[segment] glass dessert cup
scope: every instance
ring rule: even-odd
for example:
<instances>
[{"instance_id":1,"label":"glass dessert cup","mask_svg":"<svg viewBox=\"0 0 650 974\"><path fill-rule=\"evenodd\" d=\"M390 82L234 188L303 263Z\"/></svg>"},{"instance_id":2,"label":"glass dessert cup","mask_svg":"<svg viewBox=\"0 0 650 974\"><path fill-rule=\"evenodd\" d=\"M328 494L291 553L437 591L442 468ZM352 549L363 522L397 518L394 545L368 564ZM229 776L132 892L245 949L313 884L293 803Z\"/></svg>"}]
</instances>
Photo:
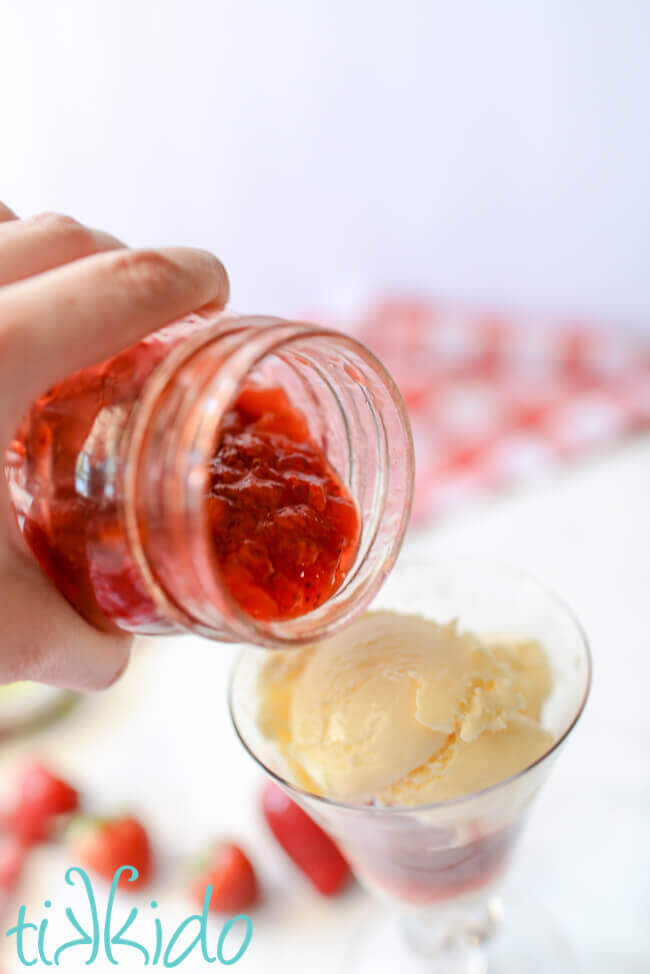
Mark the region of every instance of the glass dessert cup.
<instances>
[{"instance_id":1,"label":"glass dessert cup","mask_svg":"<svg viewBox=\"0 0 650 974\"><path fill-rule=\"evenodd\" d=\"M416 614L443 624L457 619L460 628L490 642L535 640L545 649L552 670L553 688L543 707L541 724L553 733L555 743L539 760L512 776L480 791L439 803L416 806L383 806L339 801L308 792L292 784L284 760L273 743L261 734L256 722L257 678L267 654L256 649L244 649L232 676L230 700L232 719L241 741L259 765L337 841L362 885L386 905L380 917L356 935L347 959L347 969L358 971L414 971L434 974L501 974L506 972L556 974L573 970L570 951L537 911L528 916L520 903L504 911L499 892L519 836L533 801L585 705L592 675L589 649L582 630L566 606L539 583L508 567L474 558L457 558L436 563L410 562L403 555L371 607Z\"/></svg>"}]
</instances>

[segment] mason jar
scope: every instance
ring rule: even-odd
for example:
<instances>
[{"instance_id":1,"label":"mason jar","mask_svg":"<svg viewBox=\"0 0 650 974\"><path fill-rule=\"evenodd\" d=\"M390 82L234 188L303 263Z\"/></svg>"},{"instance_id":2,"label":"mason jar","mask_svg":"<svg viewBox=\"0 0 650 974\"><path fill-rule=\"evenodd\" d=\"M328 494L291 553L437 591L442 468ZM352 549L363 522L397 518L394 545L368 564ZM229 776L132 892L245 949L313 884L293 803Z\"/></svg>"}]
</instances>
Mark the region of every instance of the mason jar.
<instances>
[{"instance_id":1,"label":"mason jar","mask_svg":"<svg viewBox=\"0 0 650 974\"><path fill-rule=\"evenodd\" d=\"M158 635L188 630L216 640L239 641L270 647L298 645L333 634L366 607L390 570L402 542L412 503L414 464L410 426L400 393L387 371L368 349L347 335L307 323L268 317L246 317L204 309L152 334L110 360L71 375L34 402L8 452L5 467L19 527L33 555L70 603L95 627ZM310 441L316 444L357 506L359 529L355 555L336 591L313 610L292 618L254 618L232 597L216 559L206 508L210 471L225 415L245 383L280 387L307 422Z\"/></svg>"}]
</instances>

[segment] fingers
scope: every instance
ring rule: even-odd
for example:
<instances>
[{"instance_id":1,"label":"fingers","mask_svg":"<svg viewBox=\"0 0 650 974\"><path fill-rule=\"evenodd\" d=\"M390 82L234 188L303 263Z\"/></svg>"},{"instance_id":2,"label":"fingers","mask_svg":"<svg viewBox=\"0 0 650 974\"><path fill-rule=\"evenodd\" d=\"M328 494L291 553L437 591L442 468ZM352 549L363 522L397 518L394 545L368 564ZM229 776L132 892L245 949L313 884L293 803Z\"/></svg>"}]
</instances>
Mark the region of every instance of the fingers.
<instances>
[{"instance_id":1,"label":"fingers","mask_svg":"<svg viewBox=\"0 0 650 974\"><path fill-rule=\"evenodd\" d=\"M54 213L47 213L21 221L9 220L0 225L0 286L19 281L28 277L102 251L116 249L124 246L120 241L107 234L87 228L70 217Z\"/></svg>"},{"instance_id":2,"label":"fingers","mask_svg":"<svg viewBox=\"0 0 650 974\"><path fill-rule=\"evenodd\" d=\"M50 386L77 369L96 363L119 352L147 334L209 302L220 308L227 302L229 291L227 274L218 259L207 252L184 247L145 251L121 250L91 256L0 290L0 418L5 434L11 435L29 404Z\"/></svg>"},{"instance_id":3,"label":"fingers","mask_svg":"<svg viewBox=\"0 0 650 974\"><path fill-rule=\"evenodd\" d=\"M115 635L97 631L82 619L62 597L38 567L13 556L9 561L10 567L0 568L0 582L2 590L2 643L0 647L0 684L28 679L70 689L83 691L103 689L111 685L123 672L129 660L131 638L125 635Z\"/></svg>"},{"instance_id":4,"label":"fingers","mask_svg":"<svg viewBox=\"0 0 650 974\"><path fill-rule=\"evenodd\" d=\"M11 210L4 204L0 201L0 223L17 219L15 213Z\"/></svg>"}]
</instances>

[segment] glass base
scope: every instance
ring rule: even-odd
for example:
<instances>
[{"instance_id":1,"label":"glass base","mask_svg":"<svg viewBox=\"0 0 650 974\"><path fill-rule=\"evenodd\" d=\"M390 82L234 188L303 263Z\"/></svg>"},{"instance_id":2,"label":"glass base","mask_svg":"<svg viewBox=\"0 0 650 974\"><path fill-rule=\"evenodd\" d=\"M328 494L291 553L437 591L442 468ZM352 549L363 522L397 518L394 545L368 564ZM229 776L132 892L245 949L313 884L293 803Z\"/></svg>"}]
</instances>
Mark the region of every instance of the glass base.
<instances>
[{"instance_id":1,"label":"glass base","mask_svg":"<svg viewBox=\"0 0 650 974\"><path fill-rule=\"evenodd\" d=\"M498 898L490 900L486 908L471 915L467 924L446 939L443 943L428 947L411 936L408 923L394 911L384 908L375 908L360 929L354 934L344 959L343 970L346 974L434 974L580 974L569 940L543 907L536 903L515 896L507 899L504 907Z\"/></svg>"}]
</instances>

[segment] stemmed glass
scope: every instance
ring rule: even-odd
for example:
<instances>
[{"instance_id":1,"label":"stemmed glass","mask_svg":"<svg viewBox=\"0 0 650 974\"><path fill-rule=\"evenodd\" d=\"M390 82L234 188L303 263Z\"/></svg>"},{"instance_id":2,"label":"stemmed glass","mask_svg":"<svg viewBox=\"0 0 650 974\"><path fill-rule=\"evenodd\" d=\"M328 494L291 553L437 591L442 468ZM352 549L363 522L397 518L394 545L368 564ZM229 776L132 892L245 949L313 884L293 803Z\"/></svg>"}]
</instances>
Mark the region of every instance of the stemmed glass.
<instances>
[{"instance_id":1,"label":"stemmed glass","mask_svg":"<svg viewBox=\"0 0 650 974\"><path fill-rule=\"evenodd\" d=\"M233 721L241 742L261 767L337 841L361 883L389 907L357 935L346 958L346 969L358 971L442 974L558 974L575 969L561 938L549 933L539 916L527 914L517 902L505 912L498 892L533 800L585 706L591 679L591 659L584 633L566 606L539 583L508 567L474 558L447 559L438 563L408 562L403 556L371 606L422 615L441 623L457 620L460 628L490 640L537 640L546 650L553 670L553 688L542 712L542 724L554 734L555 743L538 761L506 780L461 798L415 807L387 807L330 800L292 785L285 764L272 743L263 737L256 724L257 680L266 652L247 648L237 662L231 683L230 704Z\"/></svg>"}]
</instances>

